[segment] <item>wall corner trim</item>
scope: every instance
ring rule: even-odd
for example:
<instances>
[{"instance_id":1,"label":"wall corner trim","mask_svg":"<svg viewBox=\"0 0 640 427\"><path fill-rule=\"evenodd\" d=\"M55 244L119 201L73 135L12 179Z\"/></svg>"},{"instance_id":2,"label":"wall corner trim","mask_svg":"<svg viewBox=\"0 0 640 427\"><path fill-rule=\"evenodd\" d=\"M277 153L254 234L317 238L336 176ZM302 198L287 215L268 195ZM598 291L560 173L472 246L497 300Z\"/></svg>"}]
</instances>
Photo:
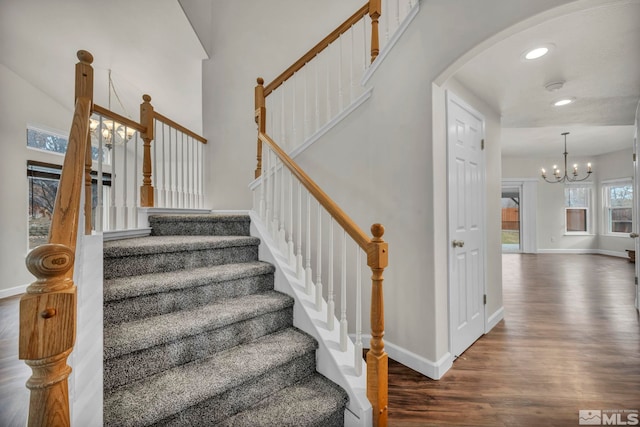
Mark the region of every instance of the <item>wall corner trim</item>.
<instances>
[{"instance_id":1,"label":"wall corner trim","mask_svg":"<svg viewBox=\"0 0 640 427\"><path fill-rule=\"evenodd\" d=\"M397 345L392 343L385 339L385 350L390 358L434 380L440 380L446 372L451 368L454 358L449 352L445 353L438 361L434 362L426 358ZM369 348L371 335L367 334L363 334L362 338L365 348ZM353 339L356 337L351 335L349 336Z\"/></svg>"}]
</instances>

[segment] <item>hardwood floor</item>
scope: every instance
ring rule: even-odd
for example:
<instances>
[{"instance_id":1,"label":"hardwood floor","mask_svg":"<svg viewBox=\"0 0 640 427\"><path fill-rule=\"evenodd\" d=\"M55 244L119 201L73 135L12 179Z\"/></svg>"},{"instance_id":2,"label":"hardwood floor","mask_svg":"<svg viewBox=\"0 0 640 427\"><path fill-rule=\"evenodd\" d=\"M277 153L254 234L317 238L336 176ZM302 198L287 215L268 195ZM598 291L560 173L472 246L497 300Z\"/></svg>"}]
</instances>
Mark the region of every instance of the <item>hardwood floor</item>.
<instances>
[{"instance_id":1,"label":"hardwood floor","mask_svg":"<svg viewBox=\"0 0 640 427\"><path fill-rule=\"evenodd\" d=\"M18 359L19 311L19 304L20 296L0 300L0 426L6 427L25 426L28 412L29 390L24 386L31 373L31 369L22 361Z\"/></svg>"},{"instance_id":2,"label":"hardwood floor","mask_svg":"<svg viewBox=\"0 0 640 427\"><path fill-rule=\"evenodd\" d=\"M504 254L503 259L503 286L505 317L490 333L482 337L459 358L440 381L431 380L396 362L389 361L389 424L393 426L578 426L578 410L583 409L611 410L616 409L640 410L640 331L638 314L634 307L634 267L624 259L595 255L534 255Z\"/></svg>"},{"instance_id":3,"label":"hardwood floor","mask_svg":"<svg viewBox=\"0 0 640 427\"><path fill-rule=\"evenodd\" d=\"M529 255L509 254L503 256L503 275L505 319L464 353L440 381L431 380L394 361L389 365L389 425L394 426L577 426L579 409L640 409L640 330L638 314L633 305L634 266L623 259L594 255ZM0 300L0 427L25 426L28 392L24 385L31 371L17 357L18 297Z\"/></svg>"}]
</instances>

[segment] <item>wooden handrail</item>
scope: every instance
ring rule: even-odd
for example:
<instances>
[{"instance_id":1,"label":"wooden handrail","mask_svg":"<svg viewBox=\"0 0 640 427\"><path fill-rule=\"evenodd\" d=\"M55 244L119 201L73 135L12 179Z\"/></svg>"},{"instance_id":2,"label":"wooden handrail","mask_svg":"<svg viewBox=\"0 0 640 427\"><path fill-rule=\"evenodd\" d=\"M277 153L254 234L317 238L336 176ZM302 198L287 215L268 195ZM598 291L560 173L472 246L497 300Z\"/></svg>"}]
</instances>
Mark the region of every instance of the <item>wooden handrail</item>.
<instances>
[{"instance_id":1,"label":"wooden handrail","mask_svg":"<svg viewBox=\"0 0 640 427\"><path fill-rule=\"evenodd\" d=\"M307 63L326 48L362 18L369 13L369 0L362 7L317 44L301 57L269 84L264 88L264 97L268 95L291 77Z\"/></svg>"},{"instance_id":2,"label":"wooden handrail","mask_svg":"<svg viewBox=\"0 0 640 427\"><path fill-rule=\"evenodd\" d=\"M68 380L71 370L67 363L67 358L73 349L76 331L76 287L73 281L73 272L77 236L80 220L82 192L86 190L85 182L89 142L89 121L92 105L93 82L92 55L85 51L78 51L79 62L76 66L76 100L74 114L51 222L48 243L37 247L28 254L26 261L28 269L38 279L27 288L20 301L19 358L31 367L33 373L26 384L30 391L28 426L70 426Z\"/></svg>"},{"instance_id":3,"label":"wooden handrail","mask_svg":"<svg viewBox=\"0 0 640 427\"><path fill-rule=\"evenodd\" d=\"M146 127L135 121L114 112L106 108L96 104L93 104L92 112L103 116L108 118L129 128L134 129L139 132L142 133L146 132Z\"/></svg>"},{"instance_id":4,"label":"wooden handrail","mask_svg":"<svg viewBox=\"0 0 640 427\"><path fill-rule=\"evenodd\" d=\"M314 182L269 136L264 133L260 133L258 137L263 142L267 144L273 150L283 163L296 177L313 196L363 250L368 251L371 240L352 219Z\"/></svg>"},{"instance_id":5,"label":"wooden handrail","mask_svg":"<svg viewBox=\"0 0 640 427\"><path fill-rule=\"evenodd\" d=\"M207 139L197 134L183 126L170 119L163 115L159 113L154 111L154 117L158 120L178 130L205 144L207 143Z\"/></svg>"}]
</instances>

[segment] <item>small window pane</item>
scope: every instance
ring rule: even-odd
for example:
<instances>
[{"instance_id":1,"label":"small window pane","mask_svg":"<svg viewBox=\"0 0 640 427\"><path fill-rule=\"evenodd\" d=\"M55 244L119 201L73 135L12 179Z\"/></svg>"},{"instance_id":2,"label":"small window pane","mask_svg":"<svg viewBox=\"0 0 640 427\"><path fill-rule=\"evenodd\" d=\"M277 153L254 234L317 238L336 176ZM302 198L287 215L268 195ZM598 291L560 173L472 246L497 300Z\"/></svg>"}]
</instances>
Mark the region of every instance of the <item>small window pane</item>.
<instances>
[{"instance_id":1,"label":"small window pane","mask_svg":"<svg viewBox=\"0 0 640 427\"><path fill-rule=\"evenodd\" d=\"M566 209L566 232L587 232L587 209Z\"/></svg>"},{"instance_id":2,"label":"small window pane","mask_svg":"<svg viewBox=\"0 0 640 427\"><path fill-rule=\"evenodd\" d=\"M589 187L565 187L565 207L588 207L589 201Z\"/></svg>"},{"instance_id":3,"label":"small window pane","mask_svg":"<svg viewBox=\"0 0 640 427\"><path fill-rule=\"evenodd\" d=\"M62 154L66 153L68 142L66 138L59 137L39 130L29 128L27 131L27 146L43 150Z\"/></svg>"}]
</instances>

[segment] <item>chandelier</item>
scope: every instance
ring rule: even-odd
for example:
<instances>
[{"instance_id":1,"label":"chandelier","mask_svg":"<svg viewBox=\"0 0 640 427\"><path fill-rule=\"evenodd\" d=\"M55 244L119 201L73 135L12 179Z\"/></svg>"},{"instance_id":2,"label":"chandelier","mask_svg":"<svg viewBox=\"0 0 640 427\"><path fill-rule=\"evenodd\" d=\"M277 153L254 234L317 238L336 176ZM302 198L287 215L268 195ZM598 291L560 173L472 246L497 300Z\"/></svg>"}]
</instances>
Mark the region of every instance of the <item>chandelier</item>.
<instances>
[{"instance_id":1,"label":"chandelier","mask_svg":"<svg viewBox=\"0 0 640 427\"><path fill-rule=\"evenodd\" d=\"M548 179L544 167L541 171L541 175L544 180L549 183L572 182L576 182L583 181L589 178L592 172L591 163L587 163L587 171L586 176L579 178L578 175L578 165L576 164L573 165L573 170L571 174L573 176L568 176L568 168L567 155L568 157L566 137L570 132L565 132L560 135L564 136L564 172L562 176L561 171L555 164L553 167L553 178Z\"/></svg>"}]
</instances>

